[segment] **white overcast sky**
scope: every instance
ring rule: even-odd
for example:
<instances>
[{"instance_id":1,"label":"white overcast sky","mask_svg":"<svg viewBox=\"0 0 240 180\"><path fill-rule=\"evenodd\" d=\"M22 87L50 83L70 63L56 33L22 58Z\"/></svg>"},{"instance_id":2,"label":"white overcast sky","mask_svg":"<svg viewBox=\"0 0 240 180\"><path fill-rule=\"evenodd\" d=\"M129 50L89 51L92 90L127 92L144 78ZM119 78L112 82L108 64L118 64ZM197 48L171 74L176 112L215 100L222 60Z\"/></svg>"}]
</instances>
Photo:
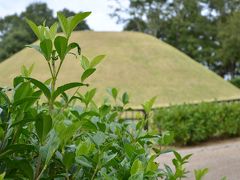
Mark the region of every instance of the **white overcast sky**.
<instances>
[{"instance_id":1,"label":"white overcast sky","mask_svg":"<svg viewBox=\"0 0 240 180\"><path fill-rule=\"evenodd\" d=\"M117 25L114 19L110 18L109 15L112 11L109 5L113 3L111 0L0 0L0 17L2 17L16 13L20 13L25 10L26 6L34 2L46 2L48 5L48 7L54 10L54 13L65 8L76 12L83 11L92 11L92 16L88 17L87 22L92 29L96 31L121 31L122 29L122 25ZM128 3L128 0L122 0L123 3L126 4Z\"/></svg>"}]
</instances>

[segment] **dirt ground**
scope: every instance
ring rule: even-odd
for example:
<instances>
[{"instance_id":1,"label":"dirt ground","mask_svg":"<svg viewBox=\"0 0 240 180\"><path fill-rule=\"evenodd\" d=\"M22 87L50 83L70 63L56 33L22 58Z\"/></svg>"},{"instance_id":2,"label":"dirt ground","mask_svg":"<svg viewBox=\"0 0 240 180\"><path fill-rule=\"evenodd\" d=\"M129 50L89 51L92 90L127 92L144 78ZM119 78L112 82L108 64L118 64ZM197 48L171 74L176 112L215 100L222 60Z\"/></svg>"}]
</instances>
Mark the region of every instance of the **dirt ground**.
<instances>
[{"instance_id":1,"label":"dirt ground","mask_svg":"<svg viewBox=\"0 0 240 180\"><path fill-rule=\"evenodd\" d=\"M190 159L188 165L187 163L186 168L189 172L186 179L190 180L194 180L194 172L193 174L194 169L208 168L209 170L208 174L205 176L204 180L220 180L221 178L226 176L228 180L240 180L240 138L235 139L220 141L214 143L210 143L199 146L186 148L182 148L177 150L181 155L194 154ZM160 156L157 160L160 164L161 168L165 164L170 165L173 157L173 153L168 153Z\"/></svg>"}]
</instances>

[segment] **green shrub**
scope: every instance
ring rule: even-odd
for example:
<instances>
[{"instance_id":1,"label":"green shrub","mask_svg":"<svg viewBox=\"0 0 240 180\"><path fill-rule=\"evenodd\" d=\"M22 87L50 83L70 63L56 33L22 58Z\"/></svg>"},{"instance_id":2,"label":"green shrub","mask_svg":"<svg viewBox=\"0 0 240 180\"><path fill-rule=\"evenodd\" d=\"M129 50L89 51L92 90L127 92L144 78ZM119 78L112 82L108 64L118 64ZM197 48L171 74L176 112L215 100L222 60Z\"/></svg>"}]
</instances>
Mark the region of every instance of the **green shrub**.
<instances>
[{"instance_id":1,"label":"green shrub","mask_svg":"<svg viewBox=\"0 0 240 180\"><path fill-rule=\"evenodd\" d=\"M78 14L73 17L66 18L62 14L58 14L59 23L65 35L57 35L58 22L49 28L44 25L38 26L28 19L27 21L39 40L39 45L29 45L43 55L50 70L51 78L43 82L30 77L32 68L22 67L22 75L14 79L12 89L0 88L0 179L59 179L127 179L131 180L154 179L162 178L165 179L180 179L185 176L187 172L183 166L187 161L190 155L182 157L176 152L174 152L175 157L172 162L175 170L166 165L164 169L159 169L158 165L154 159L161 154L160 146L168 144L171 137L170 133L165 133L160 136L144 130L143 128L151 117L151 109L155 99L154 97L143 105L147 117L141 119L137 124L131 121L123 121L120 117L129 101L128 93L124 93L121 97L116 87L108 90L114 100L115 104L113 105L105 103L99 106L94 103L94 97L97 90L94 88L89 89L85 82L96 70L96 65L103 60L104 56L102 55L96 57L91 60L81 54L81 47L75 42L69 42L69 38L73 30L81 21L91 13L87 12ZM83 72L79 82L73 82L57 87L56 87L58 75L65 60L65 56L69 54L76 56L80 61ZM77 90L87 88L86 93L81 93ZM75 89L75 93L71 94L66 93L71 89ZM201 177L201 172L196 170L197 177Z\"/></svg>"},{"instance_id":2,"label":"green shrub","mask_svg":"<svg viewBox=\"0 0 240 180\"><path fill-rule=\"evenodd\" d=\"M208 140L212 138L221 138L239 136L240 134L240 103L217 103L202 103L195 105L185 105L173 106L166 108L162 108L156 111L154 117L154 121L158 128L160 132L165 131L170 131L174 133L174 140L176 144L183 145L188 144L192 144Z\"/></svg>"},{"instance_id":3,"label":"green shrub","mask_svg":"<svg viewBox=\"0 0 240 180\"><path fill-rule=\"evenodd\" d=\"M240 77L236 77L232 79L231 78L230 82L237 87L240 88Z\"/></svg>"}]
</instances>

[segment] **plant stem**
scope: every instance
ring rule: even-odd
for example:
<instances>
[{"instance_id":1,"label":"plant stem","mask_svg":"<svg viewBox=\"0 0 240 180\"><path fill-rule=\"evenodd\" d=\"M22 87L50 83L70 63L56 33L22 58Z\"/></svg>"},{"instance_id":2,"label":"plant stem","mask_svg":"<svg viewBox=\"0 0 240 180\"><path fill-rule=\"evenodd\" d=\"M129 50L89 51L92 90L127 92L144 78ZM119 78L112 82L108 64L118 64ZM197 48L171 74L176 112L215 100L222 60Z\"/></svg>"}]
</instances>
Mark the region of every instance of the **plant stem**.
<instances>
[{"instance_id":1,"label":"plant stem","mask_svg":"<svg viewBox=\"0 0 240 180\"><path fill-rule=\"evenodd\" d=\"M51 92L52 94L55 90L56 82L57 79L55 66L55 62L56 61L52 60L52 68L51 67L49 62L49 68L53 70L51 72L52 77L51 88ZM51 98L49 101L49 113L52 114L53 108L54 110L53 103L54 103Z\"/></svg>"},{"instance_id":2,"label":"plant stem","mask_svg":"<svg viewBox=\"0 0 240 180\"><path fill-rule=\"evenodd\" d=\"M138 137L139 137L141 132L148 120L148 116L149 115L145 114L143 119L142 120L141 125L138 131L137 136Z\"/></svg>"},{"instance_id":3,"label":"plant stem","mask_svg":"<svg viewBox=\"0 0 240 180\"><path fill-rule=\"evenodd\" d=\"M67 175L66 176L67 180L69 180L68 171L66 168L66 173Z\"/></svg>"},{"instance_id":4,"label":"plant stem","mask_svg":"<svg viewBox=\"0 0 240 180\"><path fill-rule=\"evenodd\" d=\"M41 156L39 155L37 159L37 164L36 169L35 178L33 179L37 179L39 177L39 173L41 164Z\"/></svg>"},{"instance_id":5,"label":"plant stem","mask_svg":"<svg viewBox=\"0 0 240 180\"><path fill-rule=\"evenodd\" d=\"M66 108L67 108L70 102L69 100L61 109L60 111L62 111ZM79 86L73 94L71 98L70 97L70 101L76 94L80 88Z\"/></svg>"},{"instance_id":6,"label":"plant stem","mask_svg":"<svg viewBox=\"0 0 240 180\"><path fill-rule=\"evenodd\" d=\"M98 161L95 169L92 177L91 176L91 180L93 180L97 173L99 169L99 163L100 159L99 155L100 157L100 152L98 150ZM99 147L98 146L98 148L99 148Z\"/></svg>"},{"instance_id":7,"label":"plant stem","mask_svg":"<svg viewBox=\"0 0 240 180\"><path fill-rule=\"evenodd\" d=\"M44 167L37 177L36 180L39 180L41 177L43 173L46 168L46 166L44 166Z\"/></svg>"},{"instance_id":8,"label":"plant stem","mask_svg":"<svg viewBox=\"0 0 240 180\"><path fill-rule=\"evenodd\" d=\"M55 75L56 80L59 73L63 63L63 60L61 60L60 64Z\"/></svg>"},{"instance_id":9,"label":"plant stem","mask_svg":"<svg viewBox=\"0 0 240 180\"><path fill-rule=\"evenodd\" d=\"M98 171L98 163L95 169L92 177L91 176L91 180L93 180L95 176Z\"/></svg>"},{"instance_id":10,"label":"plant stem","mask_svg":"<svg viewBox=\"0 0 240 180\"><path fill-rule=\"evenodd\" d=\"M54 76L50 63L50 62L48 62L48 66L50 70L52 78L53 80Z\"/></svg>"}]
</instances>

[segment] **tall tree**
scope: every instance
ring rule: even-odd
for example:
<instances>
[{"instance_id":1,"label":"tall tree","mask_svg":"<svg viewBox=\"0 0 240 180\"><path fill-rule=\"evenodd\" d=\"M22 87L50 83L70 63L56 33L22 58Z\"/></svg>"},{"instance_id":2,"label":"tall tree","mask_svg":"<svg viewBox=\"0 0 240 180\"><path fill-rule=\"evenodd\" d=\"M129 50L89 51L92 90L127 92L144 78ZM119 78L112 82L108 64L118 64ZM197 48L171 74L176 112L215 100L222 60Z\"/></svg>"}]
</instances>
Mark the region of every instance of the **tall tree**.
<instances>
[{"instance_id":1,"label":"tall tree","mask_svg":"<svg viewBox=\"0 0 240 180\"><path fill-rule=\"evenodd\" d=\"M20 14L21 15L13 14L15 15L10 15L0 19L0 62L4 60L20 50L24 48L25 44L29 44L34 42L36 40L36 36L34 34L28 26L25 21L25 18L28 18L32 20L37 24L41 24L45 21L46 25L51 25L56 19L57 18L53 16L53 10L49 9L46 3L33 3L28 6L25 11ZM77 28L76 30L86 30L90 29L86 22L84 20ZM68 16L71 15L75 15L75 13L66 9L63 9L62 12Z\"/></svg>"},{"instance_id":2,"label":"tall tree","mask_svg":"<svg viewBox=\"0 0 240 180\"><path fill-rule=\"evenodd\" d=\"M226 19L226 23L219 24L219 27L218 36L220 40L221 44L221 46L218 52L219 58L223 59L222 60L222 64L225 72L233 78L240 75L240 24L240 12L235 12L230 16Z\"/></svg>"},{"instance_id":3,"label":"tall tree","mask_svg":"<svg viewBox=\"0 0 240 180\"><path fill-rule=\"evenodd\" d=\"M227 74L228 72L225 67L226 63L223 63L223 58L220 57L219 50L222 46L221 37L218 33L220 27L219 24L224 24L229 16L234 12L238 11L240 6L240 0L166 0L129 0L129 7L123 8L116 7L112 15L113 17L117 17L119 23L125 23L125 30L129 30L140 31L151 34L164 41L174 46L199 62L223 76ZM140 22L145 26L139 26L139 23L134 22ZM118 0L114 0L119 4L122 3Z\"/></svg>"}]
</instances>

